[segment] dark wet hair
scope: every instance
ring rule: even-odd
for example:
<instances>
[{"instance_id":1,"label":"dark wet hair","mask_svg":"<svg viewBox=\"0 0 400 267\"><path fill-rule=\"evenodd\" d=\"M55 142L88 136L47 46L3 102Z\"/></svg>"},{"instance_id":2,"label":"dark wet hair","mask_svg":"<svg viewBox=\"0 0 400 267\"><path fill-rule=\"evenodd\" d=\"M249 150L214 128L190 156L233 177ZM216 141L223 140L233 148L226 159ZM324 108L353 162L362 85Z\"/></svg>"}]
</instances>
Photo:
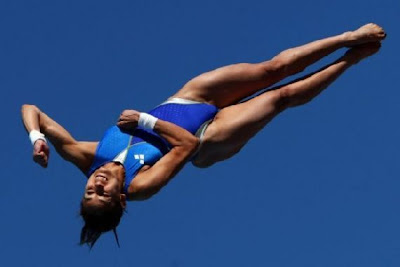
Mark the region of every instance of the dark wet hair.
<instances>
[{"instance_id":1,"label":"dark wet hair","mask_svg":"<svg viewBox=\"0 0 400 267\"><path fill-rule=\"evenodd\" d=\"M122 216L124 212L124 208L119 201L114 202L108 207L101 206L99 207L91 207L85 204L83 199L80 206L80 213L85 223L81 231L80 240L80 245L87 244L91 249L94 245L102 233L113 230L116 240L118 246L119 248L119 242L117 233L116 228L119 224Z\"/></svg>"}]
</instances>

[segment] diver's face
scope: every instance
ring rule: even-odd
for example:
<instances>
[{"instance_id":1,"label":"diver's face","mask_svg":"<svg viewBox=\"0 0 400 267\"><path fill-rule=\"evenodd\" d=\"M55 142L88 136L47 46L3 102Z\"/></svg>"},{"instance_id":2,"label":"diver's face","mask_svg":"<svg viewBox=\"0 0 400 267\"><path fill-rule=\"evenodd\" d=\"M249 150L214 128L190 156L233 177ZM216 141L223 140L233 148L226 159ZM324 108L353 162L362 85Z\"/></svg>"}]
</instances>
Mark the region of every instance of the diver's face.
<instances>
[{"instance_id":1,"label":"diver's face","mask_svg":"<svg viewBox=\"0 0 400 267\"><path fill-rule=\"evenodd\" d=\"M89 178L85 189L84 200L87 204L91 205L100 206L109 205L116 201L121 200L121 190L124 179L124 171L122 165L113 162L106 164L95 171Z\"/></svg>"}]
</instances>

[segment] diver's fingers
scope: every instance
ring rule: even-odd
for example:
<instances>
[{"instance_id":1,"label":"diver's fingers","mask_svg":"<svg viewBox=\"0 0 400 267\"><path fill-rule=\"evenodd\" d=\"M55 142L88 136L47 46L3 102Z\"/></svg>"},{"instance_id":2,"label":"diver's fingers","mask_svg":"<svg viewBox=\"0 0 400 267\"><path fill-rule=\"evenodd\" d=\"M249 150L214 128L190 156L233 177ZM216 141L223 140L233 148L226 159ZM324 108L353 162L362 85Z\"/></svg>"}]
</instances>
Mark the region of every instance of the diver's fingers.
<instances>
[{"instance_id":1,"label":"diver's fingers","mask_svg":"<svg viewBox=\"0 0 400 267\"><path fill-rule=\"evenodd\" d=\"M139 112L135 110L123 110L120 116L124 116L127 117L137 114L139 114Z\"/></svg>"},{"instance_id":2,"label":"diver's fingers","mask_svg":"<svg viewBox=\"0 0 400 267\"><path fill-rule=\"evenodd\" d=\"M135 130L138 125L139 115L140 117L140 112L139 112L135 110L124 110L121 114L117 122L117 126L120 127L121 130L130 131L131 131Z\"/></svg>"},{"instance_id":3,"label":"diver's fingers","mask_svg":"<svg viewBox=\"0 0 400 267\"><path fill-rule=\"evenodd\" d=\"M39 139L35 142L33 150L33 160L40 165L45 168L46 168L48 164L49 152L50 152L49 149L48 144L44 141Z\"/></svg>"},{"instance_id":4,"label":"diver's fingers","mask_svg":"<svg viewBox=\"0 0 400 267\"><path fill-rule=\"evenodd\" d=\"M33 155L33 160L41 166L45 168L47 167L48 163L48 157L44 152L40 152Z\"/></svg>"},{"instance_id":5,"label":"diver's fingers","mask_svg":"<svg viewBox=\"0 0 400 267\"><path fill-rule=\"evenodd\" d=\"M136 129L137 125L137 123L135 123L127 121L119 121L118 123L117 121L117 126L123 131L134 131Z\"/></svg>"},{"instance_id":6,"label":"diver's fingers","mask_svg":"<svg viewBox=\"0 0 400 267\"><path fill-rule=\"evenodd\" d=\"M140 112L139 112L135 110L124 110L121 114L119 118L119 121L126 121L137 122L139 120Z\"/></svg>"}]
</instances>

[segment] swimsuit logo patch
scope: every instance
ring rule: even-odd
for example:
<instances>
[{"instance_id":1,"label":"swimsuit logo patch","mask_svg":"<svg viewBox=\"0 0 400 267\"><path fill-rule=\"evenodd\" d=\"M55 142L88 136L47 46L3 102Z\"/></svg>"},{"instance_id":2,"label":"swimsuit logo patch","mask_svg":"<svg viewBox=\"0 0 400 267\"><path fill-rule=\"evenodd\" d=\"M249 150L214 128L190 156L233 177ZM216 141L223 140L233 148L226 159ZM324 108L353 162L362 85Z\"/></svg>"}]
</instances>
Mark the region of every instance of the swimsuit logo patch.
<instances>
[{"instance_id":1,"label":"swimsuit logo patch","mask_svg":"<svg viewBox=\"0 0 400 267\"><path fill-rule=\"evenodd\" d=\"M144 154L135 154L134 157L137 161L138 159L141 165L142 164L143 166L144 162Z\"/></svg>"}]
</instances>

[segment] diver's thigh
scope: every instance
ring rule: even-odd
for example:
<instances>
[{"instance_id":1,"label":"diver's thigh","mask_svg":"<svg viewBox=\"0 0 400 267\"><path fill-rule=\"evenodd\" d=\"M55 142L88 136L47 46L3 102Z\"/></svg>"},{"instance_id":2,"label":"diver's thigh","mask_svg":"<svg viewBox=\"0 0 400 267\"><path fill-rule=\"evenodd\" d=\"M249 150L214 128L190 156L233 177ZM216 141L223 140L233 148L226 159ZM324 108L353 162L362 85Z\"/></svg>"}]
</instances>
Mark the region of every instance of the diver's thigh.
<instances>
[{"instance_id":1,"label":"diver's thigh","mask_svg":"<svg viewBox=\"0 0 400 267\"><path fill-rule=\"evenodd\" d=\"M267 71L269 65L265 62L261 64L257 64L243 63L226 66L200 75L191 80L180 90L172 97L177 97L212 104L220 108L223 108L237 103L241 100L274 83L275 82L274 75Z\"/></svg>"},{"instance_id":2,"label":"diver's thigh","mask_svg":"<svg viewBox=\"0 0 400 267\"><path fill-rule=\"evenodd\" d=\"M238 153L248 141L258 133L262 129L278 114L286 107L281 102L280 91L269 91L245 102L227 107L223 109L218 113L213 121L206 130L203 139L203 143L196 159L197 165L212 165L213 163L227 159Z\"/></svg>"},{"instance_id":3,"label":"diver's thigh","mask_svg":"<svg viewBox=\"0 0 400 267\"><path fill-rule=\"evenodd\" d=\"M285 108L281 103L280 91L270 91L264 93L245 102L229 106L221 110L217 115L214 121L214 127L220 129L217 131L213 131L210 133L219 137L214 136L214 138L224 142L235 143L245 143L258 132L265 127L267 123L271 120ZM204 135L207 136L207 131Z\"/></svg>"}]
</instances>

